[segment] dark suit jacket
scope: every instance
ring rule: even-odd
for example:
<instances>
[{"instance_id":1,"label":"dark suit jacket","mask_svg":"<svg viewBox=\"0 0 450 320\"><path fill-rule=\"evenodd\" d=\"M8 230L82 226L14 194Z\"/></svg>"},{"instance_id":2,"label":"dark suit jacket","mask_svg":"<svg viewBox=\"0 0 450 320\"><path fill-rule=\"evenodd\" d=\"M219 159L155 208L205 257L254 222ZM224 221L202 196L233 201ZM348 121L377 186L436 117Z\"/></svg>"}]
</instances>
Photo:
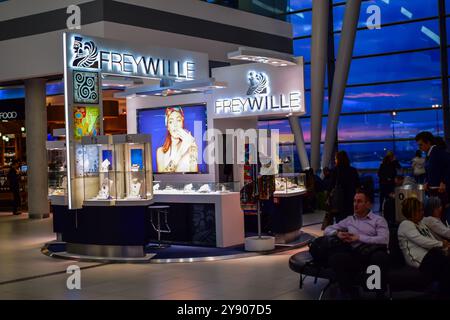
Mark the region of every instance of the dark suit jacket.
<instances>
[{"instance_id":1,"label":"dark suit jacket","mask_svg":"<svg viewBox=\"0 0 450 320\"><path fill-rule=\"evenodd\" d=\"M430 187L435 187L439 186L441 182L447 183L447 188L448 190L450 179L450 154L443 149L435 146L427 157L425 165L426 175L426 181Z\"/></svg>"},{"instance_id":2,"label":"dark suit jacket","mask_svg":"<svg viewBox=\"0 0 450 320\"><path fill-rule=\"evenodd\" d=\"M350 167L337 167L332 170L330 179L331 181L331 189L339 185L343 188L344 194L344 213L348 215L353 214L353 200L355 195L356 189L360 187L360 183L359 176L357 171L354 167L348 166Z\"/></svg>"}]
</instances>

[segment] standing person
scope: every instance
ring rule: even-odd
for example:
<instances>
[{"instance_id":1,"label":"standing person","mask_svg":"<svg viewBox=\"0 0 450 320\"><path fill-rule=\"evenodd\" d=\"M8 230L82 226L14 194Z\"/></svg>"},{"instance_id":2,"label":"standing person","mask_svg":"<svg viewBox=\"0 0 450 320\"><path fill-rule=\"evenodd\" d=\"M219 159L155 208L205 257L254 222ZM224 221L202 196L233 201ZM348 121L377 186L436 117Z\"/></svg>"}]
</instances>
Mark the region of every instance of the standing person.
<instances>
[{"instance_id":1,"label":"standing person","mask_svg":"<svg viewBox=\"0 0 450 320\"><path fill-rule=\"evenodd\" d=\"M448 255L449 242L445 240L439 241L432 232L422 221L424 213L424 209L422 203L416 198L406 198L402 204L402 214L407 219L400 223L398 231L398 237L400 248L407 264L420 270L420 272L427 276L431 279L439 282L441 293L449 295L450 291L450 258Z\"/></svg>"},{"instance_id":2,"label":"standing person","mask_svg":"<svg viewBox=\"0 0 450 320\"><path fill-rule=\"evenodd\" d=\"M390 193L394 192L395 188L395 178L397 175L397 170L401 168L399 163L396 159L394 154L392 151L388 151L381 164L379 168L378 173L380 189L380 203L379 212L382 212L384 200L388 197Z\"/></svg>"},{"instance_id":3,"label":"standing person","mask_svg":"<svg viewBox=\"0 0 450 320\"><path fill-rule=\"evenodd\" d=\"M425 180L425 158L422 157L422 152L419 150L417 150L415 156L412 160L412 162L413 174L415 179L418 184L423 184Z\"/></svg>"},{"instance_id":4,"label":"standing person","mask_svg":"<svg viewBox=\"0 0 450 320\"><path fill-rule=\"evenodd\" d=\"M358 173L356 169L350 165L350 161L346 152L344 151L340 151L336 153L335 162L336 160L336 166L332 172L330 177L332 190L331 189L330 196L329 206L332 213L337 222L338 222L353 214L353 199L357 190L360 186L360 182Z\"/></svg>"},{"instance_id":5,"label":"standing person","mask_svg":"<svg viewBox=\"0 0 450 320\"><path fill-rule=\"evenodd\" d=\"M448 195L450 192L450 156L445 150L443 146L436 145L436 141L433 135L429 132L424 131L419 133L415 138L418 145L419 149L427 154L425 165L425 170L426 174L425 179L425 189L430 196L437 196L440 198L445 209L446 221L450 220L448 204Z\"/></svg>"},{"instance_id":6,"label":"standing person","mask_svg":"<svg viewBox=\"0 0 450 320\"><path fill-rule=\"evenodd\" d=\"M13 195L13 215L17 215L21 214L20 209L21 204L20 193L20 184L19 167L19 163L20 162L15 159L14 159L11 164L10 169L7 175L9 187Z\"/></svg>"}]
</instances>

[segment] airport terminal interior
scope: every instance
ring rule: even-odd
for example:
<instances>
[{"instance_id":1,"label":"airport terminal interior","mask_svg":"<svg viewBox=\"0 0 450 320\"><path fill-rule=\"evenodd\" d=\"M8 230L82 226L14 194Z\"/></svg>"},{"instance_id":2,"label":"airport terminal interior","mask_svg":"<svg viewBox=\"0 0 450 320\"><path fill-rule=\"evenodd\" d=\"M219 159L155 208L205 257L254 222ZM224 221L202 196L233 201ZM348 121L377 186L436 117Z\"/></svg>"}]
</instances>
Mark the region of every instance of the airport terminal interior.
<instances>
[{"instance_id":1,"label":"airport terminal interior","mask_svg":"<svg viewBox=\"0 0 450 320\"><path fill-rule=\"evenodd\" d=\"M431 235L436 246L448 249L450 214L450 87L449 83L450 1L444 0L44 0L0 0L0 300L338 300L355 298L331 263L321 268L311 246L326 234L352 236L352 218L359 219L359 209L369 223L382 218L370 236L386 235L385 249L392 262L377 291L355 286L361 299L418 299L450 294L445 287L450 281L445 275L430 279L403 255L402 223L416 221L407 214L407 203L417 200L426 213L436 207L447 237ZM393 267L394 243L402 262ZM334 222L341 225L334 234L330 231ZM358 208L358 196L363 196L363 209ZM362 234L355 241L364 244Z\"/></svg>"}]
</instances>

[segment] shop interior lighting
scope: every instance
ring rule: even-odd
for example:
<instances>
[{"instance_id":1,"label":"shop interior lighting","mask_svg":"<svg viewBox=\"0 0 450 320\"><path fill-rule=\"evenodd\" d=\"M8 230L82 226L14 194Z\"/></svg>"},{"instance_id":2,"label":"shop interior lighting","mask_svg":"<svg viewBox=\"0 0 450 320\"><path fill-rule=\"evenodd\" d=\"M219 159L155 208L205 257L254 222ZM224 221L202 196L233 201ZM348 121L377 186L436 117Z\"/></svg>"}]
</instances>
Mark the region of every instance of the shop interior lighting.
<instances>
[{"instance_id":1,"label":"shop interior lighting","mask_svg":"<svg viewBox=\"0 0 450 320\"><path fill-rule=\"evenodd\" d=\"M185 94L202 93L210 93L214 89L226 88L228 83L222 82L218 82L213 78L203 80L195 80L179 82L172 82L169 86L151 85L146 85L127 88L122 92L115 93L114 96L116 98L133 97L138 96L144 97L149 96L169 96Z\"/></svg>"},{"instance_id":2,"label":"shop interior lighting","mask_svg":"<svg viewBox=\"0 0 450 320\"><path fill-rule=\"evenodd\" d=\"M129 77L124 77L111 75L103 74L102 77L102 86L105 87L114 87L123 88L135 86L144 84L144 83L143 79L139 78Z\"/></svg>"},{"instance_id":3,"label":"shop interior lighting","mask_svg":"<svg viewBox=\"0 0 450 320\"><path fill-rule=\"evenodd\" d=\"M228 53L228 59L235 60L239 60L245 62L253 62L269 64L275 66L282 67L291 65L297 65L295 58L291 55L273 51L271 50L257 49L245 47L239 47L238 51L235 51Z\"/></svg>"}]
</instances>

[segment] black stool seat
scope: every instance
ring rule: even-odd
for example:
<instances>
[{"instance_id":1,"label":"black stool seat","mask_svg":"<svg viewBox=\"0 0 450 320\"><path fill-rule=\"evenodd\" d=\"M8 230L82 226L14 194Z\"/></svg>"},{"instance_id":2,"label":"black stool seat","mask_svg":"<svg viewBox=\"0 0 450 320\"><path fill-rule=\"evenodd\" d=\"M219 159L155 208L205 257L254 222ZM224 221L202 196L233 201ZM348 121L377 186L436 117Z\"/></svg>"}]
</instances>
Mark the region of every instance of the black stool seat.
<instances>
[{"instance_id":1,"label":"black stool seat","mask_svg":"<svg viewBox=\"0 0 450 320\"><path fill-rule=\"evenodd\" d=\"M171 233L170 227L168 223L168 214L170 210L170 206L166 205L155 205L151 206L147 206L150 211L150 222L153 228L157 233L158 238L157 240L158 244L150 246L148 247L157 248L165 248L170 247L170 245L161 243L161 233ZM156 212L156 219L157 221L155 226L155 224L153 216L153 212ZM162 229L162 223L165 226ZM163 217L160 217L162 213Z\"/></svg>"},{"instance_id":2,"label":"black stool seat","mask_svg":"<svg viewBox=\"0 0 450 320\"><path fill-rule=\"evenodd\" d=\"M155 210L169 209L171 207L169 206L159 205L156 205L152 206L148 206L148 209Z\"/></svg>"},{"instance_id":3,"label":"black stool seat","mask_svg":"<svg viewBox=\"0 0 450 320\"><path fill-rule=\"evenodd\" d=\"M319 266L313 262L313 258L309 252L310 251L303 251L305 252L300 252L290 257L289 261L289 265L290 269L297 273L303 274L303 275L332 280L335 278L335 273L331 268L323 267Z\"/></svg>"}]
</instances>

